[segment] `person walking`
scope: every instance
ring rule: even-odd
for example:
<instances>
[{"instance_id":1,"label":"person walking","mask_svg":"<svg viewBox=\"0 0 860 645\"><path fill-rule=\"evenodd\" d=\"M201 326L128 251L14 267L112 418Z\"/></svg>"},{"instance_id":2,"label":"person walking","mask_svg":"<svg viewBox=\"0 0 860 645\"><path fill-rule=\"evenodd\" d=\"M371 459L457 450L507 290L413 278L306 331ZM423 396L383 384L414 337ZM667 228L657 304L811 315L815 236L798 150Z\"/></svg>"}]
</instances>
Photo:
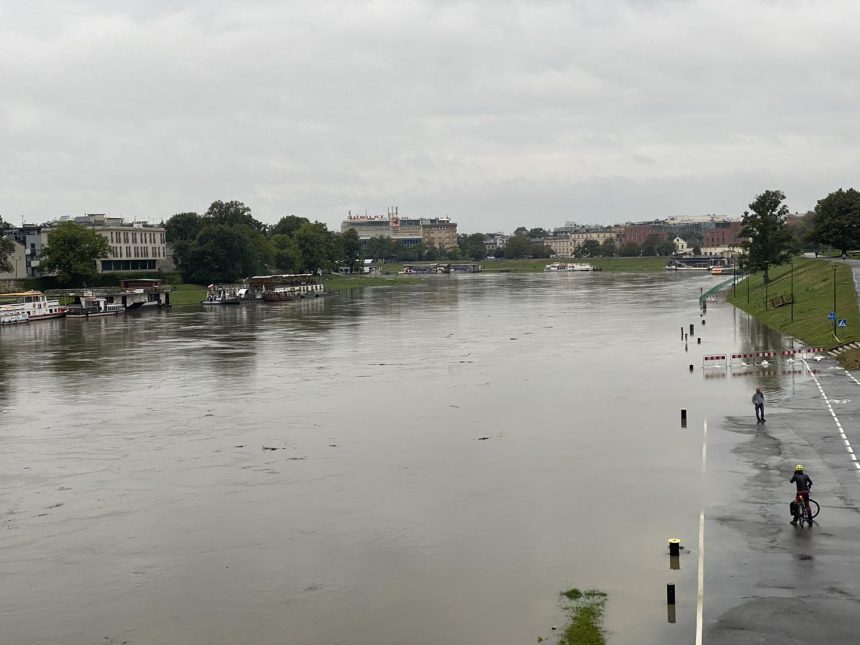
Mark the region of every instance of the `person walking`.
<instances>
[{"instance_id":1,"label":"person walking","mask_svg":"<svg viewBox=\"0 0 860 645\"><path fill-rule=\"evenodd\" d=\"M758 386L755 393L752 397L752 401L754 405L757 421L757 423L765 423L764 410L764 397L761 390Z\"/></svg>"}]
</instances>

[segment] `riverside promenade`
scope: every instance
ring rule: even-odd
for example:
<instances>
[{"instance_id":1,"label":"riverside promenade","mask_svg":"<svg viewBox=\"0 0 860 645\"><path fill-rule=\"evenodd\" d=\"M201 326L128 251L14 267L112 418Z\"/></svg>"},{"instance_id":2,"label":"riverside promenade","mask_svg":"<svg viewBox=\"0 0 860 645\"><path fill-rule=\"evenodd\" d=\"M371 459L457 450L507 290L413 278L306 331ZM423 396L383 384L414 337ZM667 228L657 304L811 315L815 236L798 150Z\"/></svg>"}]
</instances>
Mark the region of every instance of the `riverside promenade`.
<instances>
[{"instance_id":1,"label":"riverside promenade","mask_svg":"<svg viewBox=\"0 0 860 645\"><path fill-rule=\"evenodd\" d=\"M802 372L779 393L768 396L765 425L756 424L751 402L748 415L711 419L706 435L707 449L704 549L704 576L702 632L697 633L697 643L743 645L755 643L850 643L860 641L860 576L856 575L860 554L860 470L854 450L860 448L860 379L829 357L819 361L807 361ZM789 502L794 498L794 485L788 482L796 463L802 463L814 482L812 496L822 507L814 527L801 529L789 525ZM853 266L855 284L860 284L860 262L848 260Z\"/></svg>"}]
</instances>

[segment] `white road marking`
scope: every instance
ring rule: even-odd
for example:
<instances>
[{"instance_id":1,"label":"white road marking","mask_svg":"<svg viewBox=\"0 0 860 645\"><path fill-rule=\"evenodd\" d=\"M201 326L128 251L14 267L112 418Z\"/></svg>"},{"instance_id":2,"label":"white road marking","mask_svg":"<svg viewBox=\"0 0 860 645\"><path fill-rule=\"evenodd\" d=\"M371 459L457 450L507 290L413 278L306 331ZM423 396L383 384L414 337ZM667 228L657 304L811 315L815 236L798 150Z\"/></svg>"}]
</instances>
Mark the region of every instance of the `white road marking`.
<instances>
[{"instance_id":1,"label":"white road marking","mask_svg":"<svg viewBox=\"0 0 860 645\"><path fill-rule=\"evenodd\" d=\"M696 631L696 636L695 641L696 645L702 645L703 627L703 608L704 586L704 524L705 516L703 507L700 513L699 524L698 547L698 573L697 596ZM706 418L703 428L702 465L702 475L703 481L706 470L707 444L707 432L708 426Z\"/></svg>"},{"instance_id":2,"label":"white road marking","mask_svg":"<svg viewBox=\"0 0 860 645\"><path fill-rule=\"evenodd\" d=\"M854 464L857 471L858 477L860 477L860 465L854 452L853 448L846 435L843 427L833 408L831 400L827 396L819 380L804 358L803 363L816 384L827 407L835 423L851 460ZM851 375L846 370L846 374L859 385L860 382Z\"/></svg>"},{"instance_id":3,"label":"white road marking","mask_svg":"<svg viewBox=\"0 0 860 645\"><path fill-rule=\"evenodd\" d=\"M856 379L848 370L845 370L848 377L850 379L856 383L856 384L860 385L860 380Z\"/></svg>"}]
</instances>

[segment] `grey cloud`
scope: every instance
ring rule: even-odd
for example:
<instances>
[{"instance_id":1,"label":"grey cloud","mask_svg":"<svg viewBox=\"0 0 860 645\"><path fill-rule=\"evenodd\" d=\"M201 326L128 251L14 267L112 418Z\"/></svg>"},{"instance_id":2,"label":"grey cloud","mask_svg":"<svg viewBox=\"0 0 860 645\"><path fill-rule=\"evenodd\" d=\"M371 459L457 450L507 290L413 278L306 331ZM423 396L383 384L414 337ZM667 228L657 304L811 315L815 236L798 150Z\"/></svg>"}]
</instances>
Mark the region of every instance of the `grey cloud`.
<instances>
[{"instance_id":1,"label":"grey cloud","mask_svg":"<svg viewBox=\"0 0 860 645\"><path fill-rule=\"evenodd\" d=\"M568 219L603 222L705 212L741 213L757 192L769 187L785 189L793 208L807 209L833 188L850 185L860 166L851 145L860 133L853 107L860 99L854 29L860 8L849 2L684 2L168 2L8 3L0 8L0 213L14 221L96 210L156 219L184 210L203 210L214 199L242 199L266 222L292 212L337 225L348 208L378 212L396 202L403 212L453 216L466 231L559 223Z\"/></svg>"}]
</instances>

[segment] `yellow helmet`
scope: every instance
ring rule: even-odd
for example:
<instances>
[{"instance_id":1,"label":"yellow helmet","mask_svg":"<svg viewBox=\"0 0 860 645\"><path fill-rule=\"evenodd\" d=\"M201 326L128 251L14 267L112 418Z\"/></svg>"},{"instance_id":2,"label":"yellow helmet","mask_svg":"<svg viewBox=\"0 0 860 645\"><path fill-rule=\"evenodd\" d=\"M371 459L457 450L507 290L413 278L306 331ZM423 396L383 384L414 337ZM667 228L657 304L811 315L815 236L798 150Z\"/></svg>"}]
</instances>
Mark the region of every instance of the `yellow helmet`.
<instances>
[{"instance_id":1,"label":"yellow helmet","mask_svg":"<svg viewBox=\"0 0 860 645\"><path fill-rule=\"evenodd\" d=\"M801 472L804 470L804 466L800 464L797 464L794 469L795 472Z\"/></svg>"}]
</instances>

